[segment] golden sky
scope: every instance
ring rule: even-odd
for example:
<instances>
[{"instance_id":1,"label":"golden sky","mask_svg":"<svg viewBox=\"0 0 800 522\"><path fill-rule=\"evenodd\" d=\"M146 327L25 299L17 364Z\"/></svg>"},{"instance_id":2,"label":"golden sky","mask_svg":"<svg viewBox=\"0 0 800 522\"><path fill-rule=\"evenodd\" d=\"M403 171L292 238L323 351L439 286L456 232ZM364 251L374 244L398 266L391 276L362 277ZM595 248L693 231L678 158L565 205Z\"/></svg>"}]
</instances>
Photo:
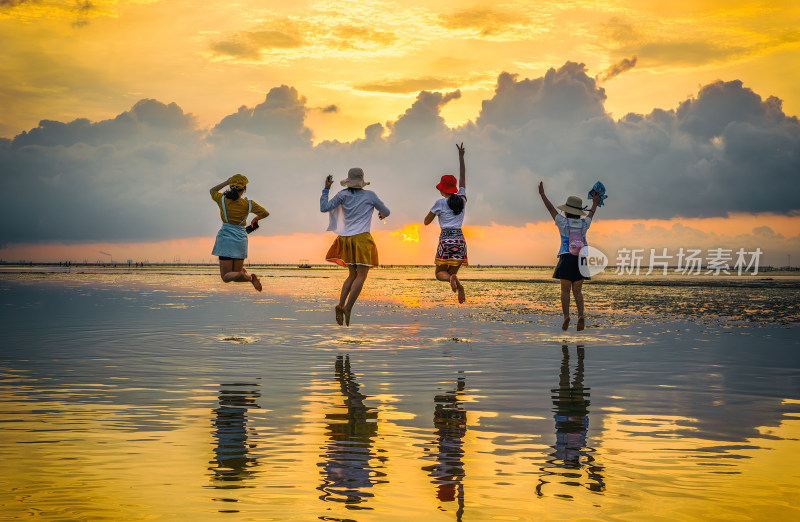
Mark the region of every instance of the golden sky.
<instances>
[{"instance_id":1,"label":"golden sky","mask_svg":"<svg viewBox=\"0 0 800 522\"><path fill-rule=\"evenodd\" d=\"M13 143L0 139L0 177L7 182L23 180L46 200L32 228L15 227L16 202L9 204L0 237L0 259L94 260L99 250L112 251L120 259L205 259L216 214L206 190L236 171L247 173L253 183L247 194L273 212L268 223L253 240L253 262L290 262L319 258L330 238L315 207L323 175L360 165L393 212L388 224L373 227L386 263L430 263L436 226L421 230L420 242L403 241L401 232L418 223L439 195L432 188L439 176L456 168L454 140L466 140L470 203L470 260L487 264L552 264L558 236L535 191L540 179L556 205L569 194L584 195L596 178L605 181L611 198L589 240L612 254L620 247L770 248L766 260L779 265L800 247L797 199L782 188L796 182L800 137L796 115L800 114L800 3L791 1L697 0L540 1L474 2L300 0L292 2L153 0L0 0L0 34L5 48L0 73L0 137L19 138ZM84 117L70 126L39 123L42 119L68 123ZM650 116L622 119L629 111ZM208 132L226 117L227 127ZM174 200L166 186L182 191Z\"/></svg>"},{"instance_id":2,"label":"golden sky","mask_svg":"<svg viewBox=\"0 0 800 522\"><path fill-rule=\"evenodd\" d=\"M772 95L782 98L786 114L800 114L800 76L793 64L800 63L800 3L792 1L641 0L597 1L580 0L483 2L439 1L362 1L300 0L292 2L153 0L0 0L0 30L5 54L0 67L0 136L10 137L36 126L41 119L68 121L82 117L95 121L116 116L144 97L176 103L206 128L243 105L252 106L262 101L266 90L282 84L293 86L309 100L307 122L316 139L351 140L362 135L367 124L397 119L421 90L462 91L462 97L444 107L442 114L451 127L476 118L482 101L491 97L499 73L506 71L534 78L568 60L585 63L590 74L605 80L606 109L618 118L629 112L649 113L653 108L672 108L711 81L738 79L764 97Z\"/></svg>"}]
</instances>

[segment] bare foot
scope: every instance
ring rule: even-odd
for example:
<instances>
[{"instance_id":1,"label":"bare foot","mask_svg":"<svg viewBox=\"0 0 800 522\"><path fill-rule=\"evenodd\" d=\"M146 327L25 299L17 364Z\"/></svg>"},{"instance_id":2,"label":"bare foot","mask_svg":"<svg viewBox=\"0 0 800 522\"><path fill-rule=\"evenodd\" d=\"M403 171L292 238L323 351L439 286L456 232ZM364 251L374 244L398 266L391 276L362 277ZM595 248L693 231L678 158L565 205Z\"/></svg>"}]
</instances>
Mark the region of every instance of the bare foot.
<instances>
[{"instance_id":1,"label":"bare foot","mask_svg":"<svg viewBox=\"0 0 800 522\"><path fill-rule=\"evenodd\" d=\"M455 274L450 275L450 282L451 288L453 292L457 292L459 284L459 280Z\"/></svg>"},{"instance_id":2,"label":"bare foot","mask_svg":"<svg viewBox=\"0 0 800 522\"><path fill-rule=\"evenodd\" d=\"M336 321L338 325L343 325L344 321L344 317L345 311L344 307L340 305L335 306Z\"/></svg>"},{"instance_id":3,"label":"bare foot","mask_svg":"<svg viewBox=\"0 0 800 522\"><path fill-rule=\"evenodd\" d=\"M346 326L349 326L350 324L350 320L351 310L349 310L346 308L343 309L344 317L344 318Z\"/></svg>"},{"instance_id":4,"label":"bare foot","mask_svg":"<svg viewBox=\"0 0 800 522\"><path fill-rule=\"evenodd\" d=\"M584 330L585 326L585 320L583 316L579 316L577 324L577 331L581 331Z\"/></svg>"},{"instance_id":5,"label":"bare foot","mask_svg":"<svg viewBox=\"0 0 800 522\"><path fill-rule=\"evenodd\" d=\"M256 290L260 292L262 291L262 285L256 274L250 274L250 281Z\"/></svg>"},{"instance_id":6,"label":"bare foot","mask_svg":"<svg viewBox=\"0 0 800 522\"><path fill-rule=\"evenodd\" d=\"M565 331L568 329L570 318L569 316L565 316L562 325L562 330Z\"/></svg>"},{"instance_id":7,"label":"bare foot","mask_svg":"<svg viewBox=\"0 0 800 522\"><path fill-rule=\"evenodd\" d=\"M465 291L463 286L459 281L457 289L458 293L458 301L461 305L462 304L466 301Z\"/></svg>"}]
</instances>

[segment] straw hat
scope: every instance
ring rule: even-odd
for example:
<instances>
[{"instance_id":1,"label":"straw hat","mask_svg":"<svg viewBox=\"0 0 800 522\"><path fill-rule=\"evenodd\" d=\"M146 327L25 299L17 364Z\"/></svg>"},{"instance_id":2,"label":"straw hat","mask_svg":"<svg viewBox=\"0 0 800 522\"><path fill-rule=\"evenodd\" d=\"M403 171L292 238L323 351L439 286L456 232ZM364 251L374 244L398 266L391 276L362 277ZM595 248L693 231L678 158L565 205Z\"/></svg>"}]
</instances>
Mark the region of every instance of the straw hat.
<instances>
[{"instance_id":1,"label":"straw hat","mask_svg":"<svg viewBox=\"0 0 800 522\"><path fill-rule=\"evenodd\" d=\"M574 196L569 196L565 204L557 206L558 209L570 214L584 216L588 215L584 211L581 198Z\"/></svg>"},{"instance_id":2,"label":"straw hat","mask_svg":"<svg viewBox=\"0 0 800 522\"><path fill-rule=\"evenodd\" d=\"M362 188L371 182L364 182L364 173L362 169L357 167L349 169L348 173L348 177L340 182L342 186L354 188Z\"/></svg>"},{"instance_id":3,"label":"straw hat","mask_svg":"<svg viewBox=\"0 0 800 522\"><path fill-rule=\"evenodd\" d=\"M232 187L240 190L245 188L249 181L244 175L237 173L231 177L228 184Z\"/></svg>"},{"instance_id":4,"label":"straw hat","mask_svg":"<svg viewBox=\"0 0 800 522\"><path fill-rule=\"evenodd\" d=\"M444 175L441 179L440 183L436 185L436 188L442 192L452 194L458 193L457 183L456 178L452 175Z\"/></svg>"}]
</instances>

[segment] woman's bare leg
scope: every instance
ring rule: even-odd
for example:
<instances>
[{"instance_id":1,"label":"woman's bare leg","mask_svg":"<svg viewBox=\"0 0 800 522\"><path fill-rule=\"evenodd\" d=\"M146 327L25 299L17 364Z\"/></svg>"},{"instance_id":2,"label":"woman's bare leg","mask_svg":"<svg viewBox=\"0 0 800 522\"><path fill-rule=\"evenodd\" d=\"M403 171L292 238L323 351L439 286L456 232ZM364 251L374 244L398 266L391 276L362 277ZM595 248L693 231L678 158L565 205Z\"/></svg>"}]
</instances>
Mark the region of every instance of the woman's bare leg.
<instances>
[{"instance_id":1,"label":"woman's bare leg","mask_svg":"<svg viewBox=\"0 0 800 522\"><path fill-rule=\"evenodd\" d=\"M451 287L455 286L455 291L457 291L458 299L458 303L463 304L466 299L465 290L457 275L461 265L449 267Z\"/></svg>"},{"instance_id":2,"label":"woman's bare leg","mask_svg":"<svg viewBox=\"0 0 800 522\"><path fill-rule=\"evenodd\" d=\"M562 312L564 319L562 325L562 330L567 330L569 323L570 318L569 314L570 298L570 292L572 288L572 282L565 279L561 279L561 298Z\"/></svg>"},{"instance_id":3,"label":"woman's bare leg","mask_svg":"<svg viewBox=\"0 0 800 522\"><path fill-rule=\"evenodd\" d=\"M258 277L254 274L248 274L246 270L243 266L244 260L235 259L231 260L224 260L220 259L220 274L223 281L227 283L230 282L250 282L257 291L262 291L262 286Z\"/></svg>"},{"instance_id":4,"label":"woman's bare leg","mask_svg":"<svg viewBox=\"0 0 800 522\"><path fill-rule=\"evenodd\" d=\"M459 271L460 265L456 266L440 265L442 266L437 266L435 270L436 279L445 282L449 282L453 292L458 292L458 299L459 303L465 302L465 293L464 288L457 276L457 272Z\"/></svg>"},{"instance_id":5,"label":"woman's bare leg","mask_svg":"<svg viewBox=\"0 0 800 522\"><path fill-rule=\"evenodd\" d=\"M363 285L367 277L369 270L372 267L362 265L350 265L351 267L355 266L356 276L352 282L346 304L344 306L344 312L345 324L349 326L351 311L363 287Z\"/></svg>"},{"instance_id":6,"label":"woman's bare leg","mask_svg":"<svg viewBox=\"0 0 800 522\"><path fill-rule=\"evenodd\" d=\"M251 280L243 274L243 260L239 260L235 259L231 260L224 260L220 259L220 274L223 281L227 283L230 282L248 282Z\"/></svg>"},{"instance_id":7,"label":"woman's bare leg","mask_svg":"<svg viewBox=\"0 0 800 522\"><path fill-rule=\"evenodd\" d=\"M357 276L357 272L356 265L348 265L349 274L343 283L342 289L340 295L340 302L335 306L336 323L343 326L345 313L345 304L352 288L353 283Z\"/></svg>"},{"instance_id":8,"label":"woman's bare leg","mask_svg":"<svg viewBox=\"0 0 800 522\"><path fill-rule=\"evenodd\" d=\"M584 311L584 298L582 292L582 286L583 280L579 280L571 283L572 291L574 296L578 313L578 321L577 330L579 331L583 330L585 326Z\"/></svg>"}]
</instances>

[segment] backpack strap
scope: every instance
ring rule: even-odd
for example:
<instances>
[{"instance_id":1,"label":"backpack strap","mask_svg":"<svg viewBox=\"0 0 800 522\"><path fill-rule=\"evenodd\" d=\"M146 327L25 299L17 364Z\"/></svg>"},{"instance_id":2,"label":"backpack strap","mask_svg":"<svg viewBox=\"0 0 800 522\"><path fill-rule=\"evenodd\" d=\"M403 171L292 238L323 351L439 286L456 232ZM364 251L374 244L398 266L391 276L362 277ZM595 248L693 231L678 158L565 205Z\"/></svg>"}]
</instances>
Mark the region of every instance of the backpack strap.
<instances>
[{"instance_id":1,"label":"backpack strap","mask_svg":"<svg viewBox=\"0 0 800 522\"><path fill-rule=\"evenodd\" d=\"M243 220L239 225L245 225L247 221L247 218L251 212L252 208L252 204L251 200L247 199L248 203L248 211L244 219Z\"/></svg>"}]
</instances>

